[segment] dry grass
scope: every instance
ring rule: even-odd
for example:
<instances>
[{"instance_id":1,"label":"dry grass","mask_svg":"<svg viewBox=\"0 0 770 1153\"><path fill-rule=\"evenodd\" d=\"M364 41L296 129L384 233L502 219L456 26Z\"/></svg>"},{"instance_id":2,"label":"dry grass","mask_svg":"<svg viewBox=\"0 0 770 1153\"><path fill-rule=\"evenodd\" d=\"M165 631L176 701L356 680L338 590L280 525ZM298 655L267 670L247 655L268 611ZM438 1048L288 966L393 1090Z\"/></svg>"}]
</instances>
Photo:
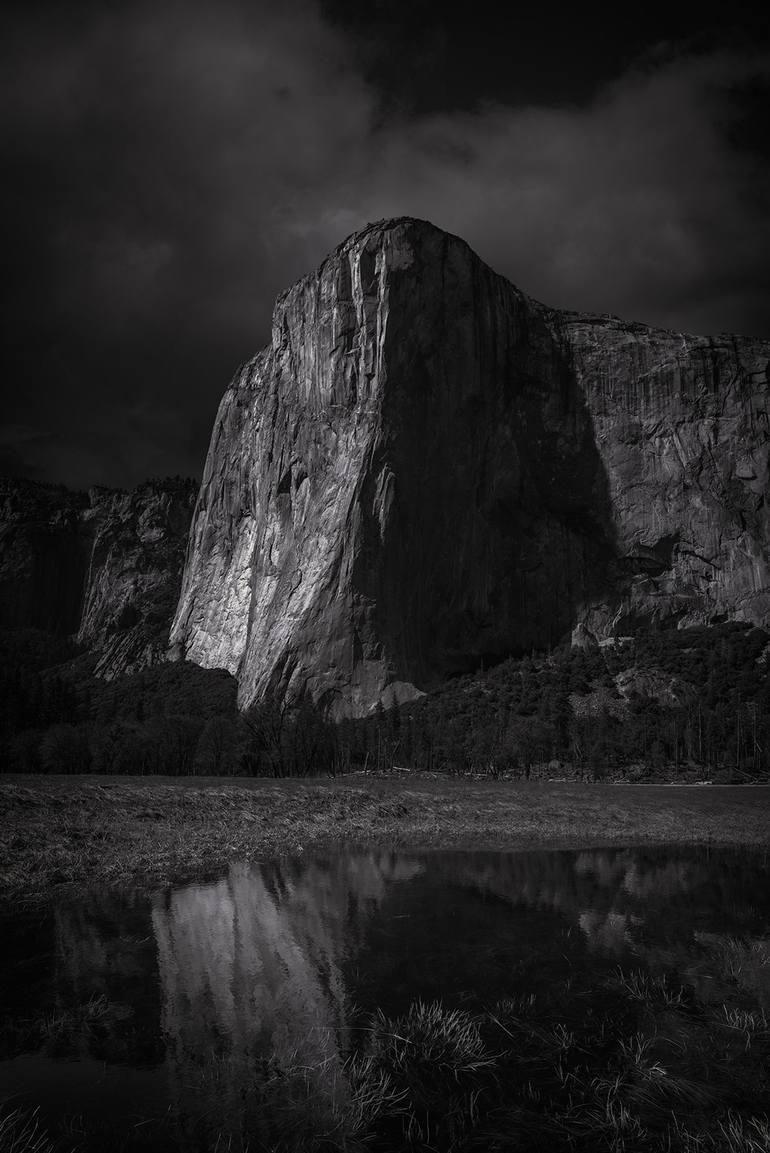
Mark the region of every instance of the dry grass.
<instances>
[{"instance_id":1,"label":"dry grass","mask_svg":"<svg viewBox=\"0 0 770 1153\"><path fill-rule=\"evenodd\" d=\"M338 843L419 847L525 848L678 843L720 843L766 845L770 843L770 787L705 787L461 781L414 776L405 778L353 776L334 780L286 781L210 778L137 778L0 776L0 894L4 899L28 902L48 900L64 885L144 886L220 872L232 858L264 858L294 854Z\"/></svg>"},{"instance_id":2,"label":"dry grass","mask_svg":"<svg viewBox=\"0 0 770 1153\"><path fill-rule=\"evenodd\" d=\"M40 1122L37 1109L27 1110L20 1108L14 1108L0 1114L0 1152L5 1153L56 1153L56 1149Z\"/></svg>"}]
</instances>

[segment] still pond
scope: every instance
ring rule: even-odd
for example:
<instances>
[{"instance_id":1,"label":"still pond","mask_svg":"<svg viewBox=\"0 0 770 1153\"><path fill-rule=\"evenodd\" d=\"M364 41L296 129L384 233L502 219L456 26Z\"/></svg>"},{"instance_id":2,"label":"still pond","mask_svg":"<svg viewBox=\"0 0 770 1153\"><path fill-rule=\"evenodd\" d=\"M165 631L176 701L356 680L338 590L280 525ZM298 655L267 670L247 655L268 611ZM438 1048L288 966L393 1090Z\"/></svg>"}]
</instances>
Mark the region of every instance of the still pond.
<instances>
[{"instance_id":1,"label":"still pond","mask_svg":"<svg viewBox=\"0 0 770 1153\"><path fill-rule=\"evenodd\" d=\"M2 920L0 1093L6 1134L30 1125L56 1149L194 1150L343 1149L765 1149L761 1119L770 1112L768 1076L770 995L770 858L765 850L673 847L525 852L346 852L258 864L234 862L225 877L139 895L84 890L45 912L8 915Z\"/></svg>"}]
</instances>

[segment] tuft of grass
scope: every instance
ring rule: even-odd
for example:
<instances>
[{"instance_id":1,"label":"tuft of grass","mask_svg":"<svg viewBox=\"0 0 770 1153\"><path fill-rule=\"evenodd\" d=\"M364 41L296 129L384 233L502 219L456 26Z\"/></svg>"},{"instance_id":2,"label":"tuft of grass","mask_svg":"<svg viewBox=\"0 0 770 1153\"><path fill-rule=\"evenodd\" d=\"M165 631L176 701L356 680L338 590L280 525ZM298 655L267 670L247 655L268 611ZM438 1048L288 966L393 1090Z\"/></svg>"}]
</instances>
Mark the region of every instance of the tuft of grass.
<instances>
[{"instance_id":1,"label":"tuft of grass","mask_svg":"<svg viewBox=\"0 0 770 1153\"><path fill-rule=\"evenodd\" d=\"M715 1131L709 1132L694 1132L683 1130L675 1123L674 1130L676 1134L677 1144L670 1147L680 1153L770 1153L770 1123L765 1115L745 1117L736 1112L728 1112L727 1117L718 1121Z\"/></svg>"},{"instance_id":2,"label":"tuft of grass","mask_svg":"<svg viewBox=\"0 0 770 1153\"><path fill-rule=\"evenodd\" d=\"M685 995L684 987L674 985L664 976L657 976L639 969L628 972L618 969L615 976L608 982L609 986L622 992L629 998L652 1007L663 1006L670 1008L678 1008L682 1006Z\"/></svg>"},{"instance_id":3,"label":"tuft of grass","mask_svg":"<svg viewBox=\"0 0 770 1153\"><path fill-rule=\"evenodd\" d=\"M354 1153L365 1150L384 1118L390 1123L400 1117L405 1095L394 1083L393 1077L370 1055L355 1052L342 1061L334 1057L310 1064L297 1052L280 1054L268 1053L254 1060L249 1081L243 1081L243 1070L228 1053L211 1058L198 1071L196 1083L187 1086L189 1098L180 1112L181 1147L235 1153Z\"/></svg>"},{"instance_id":4,"label":"tuft of grass","mask_svg":"<svg viewBox=\"0 0 770 1153\"><path fill-rule=\"evenodd\" d=\"M88 1001L70 1008L57 1008L44 1015L36 1026L40 1046L48 1055L64 1056L88 1053L93 1042L99 1038L106 1036L115 1025L130 1018L133 1012L129 1006L109 1001L102 993L91 997Z\"/></svg>"},{"instance_id":5,"label":"tuft of grass","mask_svg":"<svg viewBox=\"0 0 770 1153\"><path fill-rule=\"evenodd\" d=\"M475 1018L467 1012L457 1009L446 1009L438 1002L426 1004L419 1000L410 1007L407 1013L394 1019L389 1019L380 1010L375 1016L370 1027L371 1054L395 1073L408 1073L412 1075L419 1071L430 1077L451 1078L457 1081L464 1075L473 1074L494 1064L494 1058L487 1053Z\"/></svg>"},{"instance_id":6,"label":"tuft of grass","mask_svg":"<svg viewBox=\"0 0 770 1153\"><path fill-rule=\"evenodd\" d=\"M493 1076L497 1058L487 1050L476 1018L466 1011L446 1008L438 1002L427 1004L417 1000L402 1016L391 1019L378 1011L369 1026L368 1052L378 1068L387 1071L403 1098L401 1118L401 1136L407 1147L420 1146L450 1148L478 1126L482 1090Z\"/></svg>"},{"instance_id":7,"label":"tuft of grass","mask_svg":"<svg viewBox=\"0 0 770 1153\"><path fill-rule=\"evenodd\" d=\"M40 1123L39 1110L17 1107L6 1111L0 1109L0 1153L56 1153L56 1147L46 1131Z\"/></svg>"},{"instance_id":8,"label":"tuft of grass","mask_svg":"<svg viewBox=\"0 0 770 1153\"><path fill-rule=\"evenodd\" d=\"M767 1117L757 1117L745 1118L740 1115L730 1113L725 1121L720 1122L719 1127L725 1140L725 1153L770 1153L770 1124Z\"/></svg>"},{"instance_id":9,"label":"tuft of grass","mask_svg":"<svg viewBox=\"0 0 770 1153\"><path fill-rule=\"evenodd\" d=\"M509 1017L519 1019L528 1019L534 1017L537 1011L538 999L535 993L521 994L498 1001L494 1011L501 1017Z\"/></svg>"},{"instance_id":10,"label":"tuft of grass","mask_svg":"<svg viewBox=\"0 0 770 1153\"><path fill-rule=\"evenodd\" d=\"M93 994L88 1001L72 1009L57 1008L46 1014L41 1023L41 1032L44 1039L54 1040L65 1031L76 1029L86 1029L95 1024L107 1022L114 1014L114 1008L104 994Z\"/></svg>"},{"instance_id":11,"label":"tuft of grass","mask_svg":"<svg viewBox=\"0 0 770 1153\"><path fill-rule=\"evenodd\" d=\"M745 1050L748 1052L755 1038L763 1038L768 1036L768 1022L764 1008L751 1010L740 1007L723 1004L720 1008L717 1015L717 1022L725 1028L732 1030L742 1035L745 1040Z\"/></svg>"}]
</instances>

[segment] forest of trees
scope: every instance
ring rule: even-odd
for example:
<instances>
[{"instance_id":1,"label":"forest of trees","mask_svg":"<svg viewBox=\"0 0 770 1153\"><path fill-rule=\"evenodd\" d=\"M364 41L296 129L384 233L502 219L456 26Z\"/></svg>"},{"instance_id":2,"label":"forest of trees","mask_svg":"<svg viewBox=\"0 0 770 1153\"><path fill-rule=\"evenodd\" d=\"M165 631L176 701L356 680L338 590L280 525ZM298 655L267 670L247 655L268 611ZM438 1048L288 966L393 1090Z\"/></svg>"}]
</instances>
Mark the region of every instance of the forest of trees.
<instances>
[{"instance_id":1,"label":"forest of trees","mask_svg":"<svg viewBox=\"0 0 770 1153\"><path fill-rule=\"evenodd\" d=\"M581 649L563 648L547 656L507 661L483 675L470 676L448 685L400 714L395 737L407 763L444 770L564 774L595 779L609 775L690 774L704 778L770 775L770 637L764 631L737 623L713 627L647 633L610 646Z\"/></svg>"},{"instance_id":2,"label":"forest of trees","mask_svg":"<svg viewBox=\"0 0 770 1153\"><path fill-rule=\"evenodd\" d=\"M236 709L236 683L227 673L183 663L163 664L111 683L92 677L90 658L68 642L31 629L0 635L0 768L6 772L298 775L403 769L443 773L543 777L742 780L770 778L770 635L759 628L733 623L710 627L644 633L603 647L569 648L504 661L493 668L447 682L416 702L386 711L379 707L365 719L333 724L308 702L292 710L268 700L244 715Z\"/></svg>"}]
</instances>

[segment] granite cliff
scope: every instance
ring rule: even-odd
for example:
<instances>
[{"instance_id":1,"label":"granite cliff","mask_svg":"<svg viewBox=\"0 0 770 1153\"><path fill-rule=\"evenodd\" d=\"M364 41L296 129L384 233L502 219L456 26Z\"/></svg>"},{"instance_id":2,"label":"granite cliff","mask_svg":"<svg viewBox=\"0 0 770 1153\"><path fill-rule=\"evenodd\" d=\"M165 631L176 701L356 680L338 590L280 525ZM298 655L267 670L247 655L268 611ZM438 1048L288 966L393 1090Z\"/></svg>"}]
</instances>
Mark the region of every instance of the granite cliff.
<instances>
[{"instance_id":1,"label":"granite cliff","mask_svg":"<svg viewBox=\"0 0 770 1153\"><path fill-rule=\"evenodd\" d=\"M190 481L147 482L129 493L96 487L87 493L4 478L0 482L0 629L36 628L64 636L72 636L95 655L95 673L108 678L139 669L166 658L169 625L179 593L184 553L197 487Z\"/></svg>"},{"instance_id":2,"label":"granite cliff","mask_svg":"<svg viewBox=\"0 0 770 1153\"><path fill-rule=\"evenodd\" d=\"M241 368L220 403L193 523L180 599L171 633L173 653L203 665L225 667L239 679L242 706L274 693L293 700L308 694L340 717L407 699L442 678L503 656L572 638L584 644L655 624L670 626L733 618L770 624L769 342L732 336L686 336L616 319L554 310L531 299L485 265L465 243L423 221L399 219L372 225L350 237L314 272L278 298L274 311L271 344Z\"/></svg>"}]
</instances>

